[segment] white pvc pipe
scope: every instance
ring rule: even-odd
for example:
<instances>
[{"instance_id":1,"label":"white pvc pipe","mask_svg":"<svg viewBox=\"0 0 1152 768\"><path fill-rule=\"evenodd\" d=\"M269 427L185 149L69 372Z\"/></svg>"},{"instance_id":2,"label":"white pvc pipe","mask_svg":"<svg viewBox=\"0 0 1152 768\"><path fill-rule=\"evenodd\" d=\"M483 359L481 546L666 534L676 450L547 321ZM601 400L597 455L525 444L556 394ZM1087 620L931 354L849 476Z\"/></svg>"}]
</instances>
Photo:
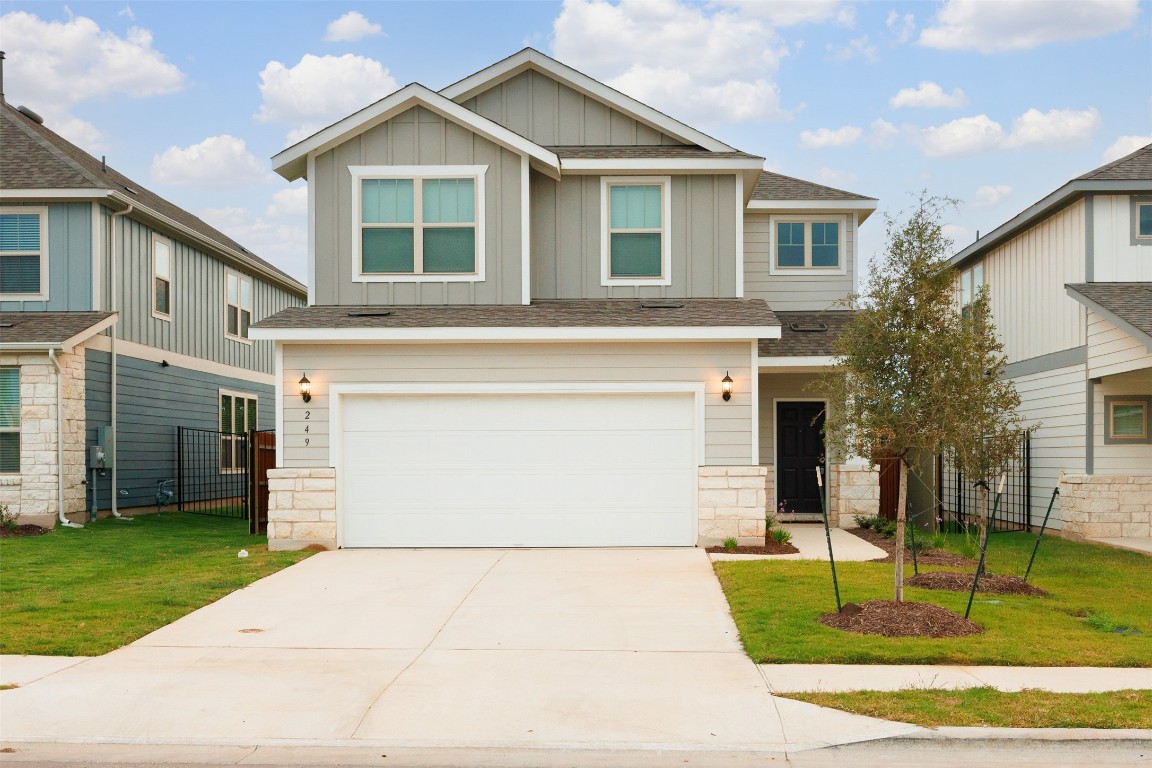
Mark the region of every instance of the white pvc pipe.
<instances>
[{"instance_id":1,"label":"white pvc pipe","mask_svg":"<svg viewBox=\"0 0 1152 768\"><path fill-rule=\"evenodd\" d=\"M82 524L74 523L68 520L65 514L64 442L63 387L64 372L56 355L56 349L49 349L48 354L56 370L56 409L57 449L58 500L58 519L60 524L65 527L76 528L84 528Z\"/></svg>"}]
</instances>

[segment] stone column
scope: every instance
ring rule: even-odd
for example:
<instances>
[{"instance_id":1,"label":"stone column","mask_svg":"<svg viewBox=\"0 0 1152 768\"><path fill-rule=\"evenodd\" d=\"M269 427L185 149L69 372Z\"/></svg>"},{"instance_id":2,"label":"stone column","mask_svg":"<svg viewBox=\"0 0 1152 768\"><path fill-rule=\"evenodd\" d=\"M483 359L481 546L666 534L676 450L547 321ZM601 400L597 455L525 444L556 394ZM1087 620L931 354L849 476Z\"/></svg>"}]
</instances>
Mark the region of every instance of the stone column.
<instances>
[{"instance_id":1,"label":"stone column","mask_svg":"<svg viewBox=\"0 0 1152 768\"><path fill-rule=\"evenodd\" d=\"M699 505L698 542L701 546L719 545L727 538L735 538L742 544L762 543L764 534L764 519L767 503L768 468L763 466L708 466L699 468Z\"/></svg>"},{"instance_id":2,"label":"stone column","mask_svg":"<svg viewBox=\"0 0 1152 768\"><path fill-rule=\"evenodd\" d=\"M336 549L336 493L335 468L277 468L269 470L268 546L270 550L294 550L316 545L329 549Z\"/></svg>"}]
</instances>

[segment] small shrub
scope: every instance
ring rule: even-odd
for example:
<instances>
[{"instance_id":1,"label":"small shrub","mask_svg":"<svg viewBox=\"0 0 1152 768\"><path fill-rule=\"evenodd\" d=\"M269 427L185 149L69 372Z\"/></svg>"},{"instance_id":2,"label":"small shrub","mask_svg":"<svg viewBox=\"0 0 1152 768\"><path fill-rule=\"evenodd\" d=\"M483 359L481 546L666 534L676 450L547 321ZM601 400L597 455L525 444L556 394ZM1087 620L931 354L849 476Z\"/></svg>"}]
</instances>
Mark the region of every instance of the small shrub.
<instances>
[{"instance_id":1,"label":"small shrub","mask_svg":"<svg viewBox=\"0 0 1152 768\"><path fill-rule=\"evenodd\" d=\"M782 528L778 528L771 531L771 537L776 543L781 545L790 543L792 536L790 532Z\"/></svg>"},{"instance_id":2,"label":"small shrub","mask_svg":"<svg viewBox=\"0 0 1152 768\"><path fill-rule=\"evenodd\" d=\"M854 515L853 518L857 525L859 527L863 529L871 529L878 518L871 516Z\"/></svg>"},{"instance_id":3,"label":"small shrub","mask_svg":"<svg viewBox=\"0 0 1152 768\"><path fill-rule=\"evenodd\" d=\"M10 511L8 505L4 504L0 504L0 528L10 531L15 531L17 528L17 523L18 515Z\"/></svg>"},{"instance_id":4,"label":"small shrub","mask_svg":"<svg viewBox=\"0 0 1152 768\"><path fill-rule=\"evenodd\" d=\"M738 542L736 538L732 537L729 537L724 540L723 544L723 548L728 552L734 552L738 547Z\"/></svg>"}]
</instances>

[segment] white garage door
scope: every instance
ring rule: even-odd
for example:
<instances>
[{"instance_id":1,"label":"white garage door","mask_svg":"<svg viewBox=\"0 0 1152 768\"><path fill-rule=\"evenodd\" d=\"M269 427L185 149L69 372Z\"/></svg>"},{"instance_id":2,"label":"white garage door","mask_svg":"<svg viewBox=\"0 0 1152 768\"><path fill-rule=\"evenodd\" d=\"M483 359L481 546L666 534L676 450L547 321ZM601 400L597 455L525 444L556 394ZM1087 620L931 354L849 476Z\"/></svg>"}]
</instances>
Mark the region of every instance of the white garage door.
<instances>
[{"instance_id":1,"label":"white garage door","mask_svg":"<svg viewBox=\"0 0 1152 768\"><path fill-rule=\"evenodd\" d=\"M691 394L545 394L471 395L380 395L343 397L342 465L338 473L342 494L343 545L349 547L536 547L693 545L696 541L695 516L696 484L694 410Z\"/></svg>"}]
</instances>

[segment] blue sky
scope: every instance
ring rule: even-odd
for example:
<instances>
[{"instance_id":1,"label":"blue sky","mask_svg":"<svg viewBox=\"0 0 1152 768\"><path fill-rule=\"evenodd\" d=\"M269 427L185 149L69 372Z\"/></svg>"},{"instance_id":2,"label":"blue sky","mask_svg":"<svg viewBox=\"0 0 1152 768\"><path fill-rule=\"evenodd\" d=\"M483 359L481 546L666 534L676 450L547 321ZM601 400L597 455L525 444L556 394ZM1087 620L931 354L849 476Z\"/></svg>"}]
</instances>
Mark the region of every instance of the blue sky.
<instances>
[{"instance_id":1,"label":"blue sky","mask_svg":"<svg viewBox=\"0 0 1152 768\"><path fill-rule=\"evenodd\" d=\"M1152 4L1135 0L946 0L942 2L881 2L722 0L700 3L660 0L537 2L76 2L64 3L4 1L0 45L7 53L4 87L8 101L38 110L52 127L139 182L193 212L297 277L305 277L305 199L302 182L291 186L270 172L268 158L296 140L414 80L437 90L529 44L742 150L764 155L768 169L879 198L881 209L897 213L922 189L964 201L950 216L948 229L959 249L1070 179L1152 141ZM861 243L865 258L883 246L883 224L878 215L862 226Z\"/></svg>"}]
</instances>

